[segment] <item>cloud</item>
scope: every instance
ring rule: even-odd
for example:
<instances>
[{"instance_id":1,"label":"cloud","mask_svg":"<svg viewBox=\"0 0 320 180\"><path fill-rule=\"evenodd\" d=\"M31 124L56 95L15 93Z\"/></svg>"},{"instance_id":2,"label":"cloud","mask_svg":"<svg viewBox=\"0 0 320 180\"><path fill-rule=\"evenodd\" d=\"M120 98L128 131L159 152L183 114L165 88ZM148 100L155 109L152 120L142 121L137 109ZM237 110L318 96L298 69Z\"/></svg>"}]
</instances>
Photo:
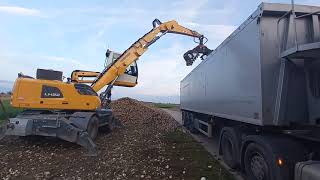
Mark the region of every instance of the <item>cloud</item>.
<instances>
[{"instance_id":1,"label":"cloud","mask_svg":"<svg viewBox=\"0 0 320 180\"><path fill-rule=\"evenodd\" d=\"M185 24L191 27L193 27L201 30L202 31L210 32L210 33L214 34L218 37L219 35L219 37L223 36L223 38L224 38L230 35L237 27L232 25L228 25L212 24L202 24L191 22L186 22Z\"/></svg>"},{"instance_id":2,"label":"cloud","mask_svg":"<svg viewBox=\"0 0 320 180\"><path fill-rule=\"evenodd\" d=\"M61 71L66 75L70 75L73 70L78 69L91 70L93 64L86 64L72 58L55 56L43 55L32 54L28 55L24 54L7 54L3 53L5 54L0 54L1 63L1 67L5 67L5 69L2 69L0 80L12 80L16 79L18 73L21 72L24 74L31 76L35 76L36 71L38 68L45 69L51 69Z\"/></svg>"},{"instance_id":3,"label":"cloud","mask_svg":"<svg viewBox=\"0 0 320 180\"><path fill-rule=\"evenodd\" d=\"M0 6L0 13L4 13L17 15L28 16L39 16L41 15L40 11L36 9L20 7L16 6Z\"/></svg>"},{"instance_id":4,"label":"cloud","mask_svg":"<svg viewBox=\"0 0 320 180\"><path fill-rule=\"evenodd\" d=\"M314 6L320 6L320 2L318 0L314 1L316 0L306 0L304 1L299 1L294 4L298 4L309 5Z\"/></svg>"},{"instance_id":5,"label":"cloud","mask_svg":"<svg viewBox=\"0 0 320 180\"><path fill-rule=\"evenodd\" d=\"M191 22L187 22L183 24L185 24L192 29L197 29L201 30L200 33L204 34L208 39L208 46L211 46L208 48L212 48L217 46L233 32L237 27L237 26L230 25L212 24L202 24Z\"/></svg>"},{"instance_id":6,"label":"cloud","mask_svg":"<svg viewBox=\"0 0 320 180\"><path fill-rule=\"evenodd\" d=\"M88 65L85 65L79 61L71 58L62 57L54 56L39 56L40 59L44 59L50 62L51 61L60 62L66 64L72 64L79 67L84 68L88 67L86 66Z\"/></svg>"},{"instance_id":7,"label":"cloud","mask_svg":"<svg viewBox=\"0 0 320 180\"><path fill-rule=\"evenodd\" d=\"M207 4L209 0L200 0L196 3L192 0L181 0L168 3L163 3L166 5L160 5L155 8L149 8L148 6L143 3L134 1L124 1L123 3L110 6L103 5L83 7L84 6L72 7L67 7L56 9L52 9L46 13L50 18L57 19L61 22L61 18L66 19L71 19L75 17L80 17L82 18L73 19L73 21L80 22L78 26L83 26L85 20L90 20L90 24L96 24L100 27L105 27L107 23L108 26L116 24L134 24L136 28L144 29L147 27L151 27L151 22L154 18L158 18L163 21L175 19L179 21L190 21L197 17L203 10L203 9ZM71 23L74 25L74 22ZM135 25L139 24L139 26Z\"/></svg>"},{"instance_id":8,"label":"cloud","mask_svg":"<svg viewBox=\"0 0 320 180\"><path fill-rule=\"evenodd\" d=\"M198 0L195 4L195 1L193 0L181 0L183 1L178 1L174 3L173 2L173 6L172 10L174 15L175 13L177 17L182 17L182 20L192 20L201 12L203 7L208 3L208 0Z\"/></svg>"},{"instance_id":9,"label":"cloud","mask_svg":"<svg viewBox=\"0 0 320 180\"><path fill-rule=\"evenodd\" d=\"M11 91L12 88L14 83L13 81L1 80L0 81L0 92L6 92Z\"/></svg>"}]
</instances>

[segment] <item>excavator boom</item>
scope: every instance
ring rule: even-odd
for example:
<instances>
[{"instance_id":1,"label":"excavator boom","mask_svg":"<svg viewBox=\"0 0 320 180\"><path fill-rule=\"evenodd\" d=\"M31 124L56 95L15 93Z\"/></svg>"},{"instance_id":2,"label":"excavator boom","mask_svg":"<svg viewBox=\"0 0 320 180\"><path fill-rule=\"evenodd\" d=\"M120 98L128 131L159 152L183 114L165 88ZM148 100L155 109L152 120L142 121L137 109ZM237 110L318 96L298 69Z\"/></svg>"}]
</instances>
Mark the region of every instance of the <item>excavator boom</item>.
<instances>
[{"instance_id":1,"label":"excavator boom","mask_svg":"<svg viewBox=\"0 0 320 180\"><path fill-rule=\"evenodd\" d=\"M123 74L128 66L137 60L144 53L149 49L147 48L159 39L159 38L167 33L172 33L184 35L200 39L200 47L205 46L202 44L204 36L197 32L189 29L180 25L175 21L169 21L162 24L157 18L153 22L153 29L147 33L130 46L126 51L122 53L112 65L102 71L93 82L91 86L97 92L105 86L109 84L113 81L118 77ZM187 62L187 66L193 63ZM194 59L187 59L192 61ZM208 49L210 52L212 51Z\"/></svg>"}]
</instances>

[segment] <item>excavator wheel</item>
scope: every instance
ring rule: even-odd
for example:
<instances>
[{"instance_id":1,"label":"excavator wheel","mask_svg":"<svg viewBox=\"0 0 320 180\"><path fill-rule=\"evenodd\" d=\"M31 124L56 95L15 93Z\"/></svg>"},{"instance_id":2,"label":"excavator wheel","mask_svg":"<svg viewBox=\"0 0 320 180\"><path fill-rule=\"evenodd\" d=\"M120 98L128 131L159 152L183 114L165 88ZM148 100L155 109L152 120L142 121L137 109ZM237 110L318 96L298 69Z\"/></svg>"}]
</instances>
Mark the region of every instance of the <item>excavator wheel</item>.
<instances>
[{"instance_id":1,"label":"excavator wheel","mask_svg":"<svg viewBox=\"0 0 320 180\"><path fill-rule=\"evenodd\" d=\"M113 117L108 120L108 124L104 126L102 126L98 129L102 132L105 133L109 133L113 131L118 125L117 123L117 119L114 117Z\"/></svg>"},{"instance_id":2,"label":"excavator wheel","mask_svg":"<svg viewBox=\"0 0 320 180\"><path fill-rule=\"evenodd\" d=\"M88 124L87 128L87 132L92 140L96 139L98 132L99 125L99 121L97 117L96 116L92 116Z\"/></svg>"}]
</instances>

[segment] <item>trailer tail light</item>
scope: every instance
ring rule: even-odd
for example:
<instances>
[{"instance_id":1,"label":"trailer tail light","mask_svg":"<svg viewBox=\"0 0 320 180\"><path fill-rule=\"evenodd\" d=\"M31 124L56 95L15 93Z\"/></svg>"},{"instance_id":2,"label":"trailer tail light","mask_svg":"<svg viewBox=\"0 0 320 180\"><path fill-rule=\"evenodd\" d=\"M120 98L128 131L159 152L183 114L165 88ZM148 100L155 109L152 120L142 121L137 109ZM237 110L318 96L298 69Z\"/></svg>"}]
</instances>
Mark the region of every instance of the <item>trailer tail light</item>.
<instances>
[{"instance_id":1,"label":"trailer tail light","mask_svg":"<svg viewBox=\"0 0 320 180\"><path fill-rule=\"evenodd\" d=\"M278 158L277 163L279 166L283 166L284 165L284 161L280 158Z\"/></svg>"}]
</instances>

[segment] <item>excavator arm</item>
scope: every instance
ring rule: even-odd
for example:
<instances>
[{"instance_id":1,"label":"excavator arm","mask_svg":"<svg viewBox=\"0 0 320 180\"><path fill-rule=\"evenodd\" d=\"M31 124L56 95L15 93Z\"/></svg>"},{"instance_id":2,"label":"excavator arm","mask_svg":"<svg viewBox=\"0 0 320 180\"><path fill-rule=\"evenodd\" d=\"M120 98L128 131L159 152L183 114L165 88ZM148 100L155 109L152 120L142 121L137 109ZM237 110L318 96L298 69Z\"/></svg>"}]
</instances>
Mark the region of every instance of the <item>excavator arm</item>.
<instances>
[{"instance_id":1,"label":"excavator arm","mask_svg":"<svg viewBox=\"0 0 320 180\"><path fill-rule=\"evenodd\" d=\"M100 72L91 71L75 70L71 73L71 81L77 83L91 83L94 81L86 78L97 78L95 77L99 76ZM87 79L84 79L85 78Z\"/></svg>"},{"instance_id":2,"label":"excavator arm","mask_svg":"<svg viewBox=\"0 0 320 180\"><path fill-rule=\"evenodd\" d=\"M187 65L192 65L193 61L202 53L202 57L212 52L211 50L204 46L203 41L205 37L197 32L184 27L180 25L175 21L169 21L162 24L157 18L153 22L153 29L147 33L139 39L134 43L125 51L109 66L102 71L93 82L91 86L92 86L93 90L97 92L102 89L106 85L114 83L117 78L121 75L125 73L127 67L134 62L143 54L148 50L149 46L156 42L159 38L168 33L172 33L179 34L192 37L199 39L199 45L194 49L189 51L184 55Z\"/></svg>"}]
</instances>

